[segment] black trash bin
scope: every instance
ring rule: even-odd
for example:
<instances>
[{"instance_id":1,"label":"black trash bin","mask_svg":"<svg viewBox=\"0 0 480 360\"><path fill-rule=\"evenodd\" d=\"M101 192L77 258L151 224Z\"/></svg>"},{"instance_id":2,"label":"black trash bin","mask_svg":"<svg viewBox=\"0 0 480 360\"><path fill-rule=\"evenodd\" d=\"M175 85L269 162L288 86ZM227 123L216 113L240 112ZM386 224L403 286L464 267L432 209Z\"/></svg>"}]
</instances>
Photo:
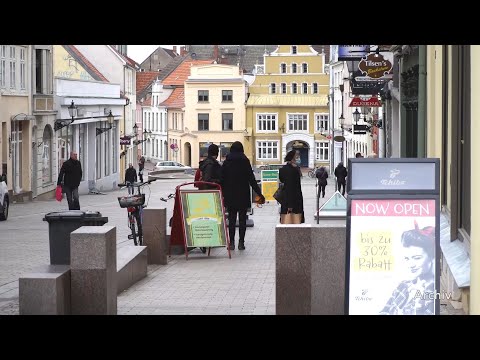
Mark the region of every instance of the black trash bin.
<instances>
[{"instance_id":1,"label":"black trash bin","mask_svg":"<svg viewBox=\"0 0 480 360\"><path fill-rule=\"evenodd\" d=\"M46 214L43 220L49 222L49 235L50 257L50 265L70 265L70 233L83 226L101 226L108 222L108 217L102 217L100 212L73 210L66 210L68 211L57 212L53 212Z\"/></svg>"}]
</instances>

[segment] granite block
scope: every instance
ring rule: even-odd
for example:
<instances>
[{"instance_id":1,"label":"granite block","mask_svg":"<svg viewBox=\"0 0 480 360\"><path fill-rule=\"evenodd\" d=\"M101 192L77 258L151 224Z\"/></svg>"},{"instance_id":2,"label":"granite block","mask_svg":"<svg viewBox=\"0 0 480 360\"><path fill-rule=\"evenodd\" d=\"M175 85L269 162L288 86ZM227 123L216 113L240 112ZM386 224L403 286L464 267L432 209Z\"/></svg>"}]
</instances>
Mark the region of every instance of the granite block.
<instances>
[{"instance_id":1,"label":"granite block","mask_svg":"<svg viewBox=\"0 0 480 360\"><path fill-rule=\"evenodd\" d=\"M143 245L147 246L148 250L147 254L148 258L148 264L157 264L166 265L168 262L167 256L168 248L166 241L166 208L158 209L154 208L144 209L143 216L143 229L144 241Z\"/></svg>"},{"instance_id":2,"label":"granite block","mask_svg":"<svg viewBox=\"0 0 480 360\"><path fill-rule=\"evenodd\" d=\"M126 246L118 249L117 276L117 294L127 289L135 283L147 275L147 248L144 246Z\"/></svg>"},{"instance_id":3,"label":"granite block","mask_svg":"<svg viewBox=\"0 0 480 360\"><path fill-rule=\"evenodd\" d=\"M71 269L71 307L73 315L117 315L117 304L116 279L111 277L105 269L77 270ZM110 286L110 283L114 283L115 286Z\"/></svg>"}]
</instances>

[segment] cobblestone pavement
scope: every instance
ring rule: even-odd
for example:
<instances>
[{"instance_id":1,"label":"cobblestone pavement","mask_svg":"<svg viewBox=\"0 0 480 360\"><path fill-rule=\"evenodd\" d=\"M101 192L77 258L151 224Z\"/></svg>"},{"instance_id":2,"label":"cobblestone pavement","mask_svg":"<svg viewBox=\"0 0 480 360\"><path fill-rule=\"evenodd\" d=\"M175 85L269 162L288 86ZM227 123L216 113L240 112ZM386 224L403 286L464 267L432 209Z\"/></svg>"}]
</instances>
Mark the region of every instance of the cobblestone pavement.
<instances>
[{"instance_id":1,"label":"cobblestone pavement","mask_svg":"<svg viewBox=\"0 0 480 360\"><path fill-rule=\"evenodd\" d=\"M275 226L279 221L278 206L274 203L267 203L261 208L254 208L254 215L249 217L254 220L254 227L247 228L245 244L246 251L232 251L232 258L229 259L225 248L213 249L210 257L197 250L191 251L187 261L184 255L171 256L167 265L148 265L148 276L118 295L118 314L275 314L275 250L274 242ZM38 266L49 264L48 224L42 220L46 213L67 209L66 201L59 202L52 200L11 205L9 220L0 223L0 314L18 314L18 277ZM101 195L80 195L81 210L100 211L102 215L109 218L108 225L117 226L117 248L132 244L127 238L128 230L125 210L118 207L117 197L127 191L117 190ZM185 179L162 179L151 184L150 189L149 207L160 208L167 207L167 220L172 216L173 200L166 203L158 200L173 192L176 185L192 180L193 176L183 176ZM313 218L315 206L315 181L305 175L302 179L306 222L317 226ZM461 313L449 304L441 307L441 314L456 314ZM334 192L334 181L329 181L325 197L321 202L326 201ZM146 170L152 169L153 165L146 162Z\"/></svg>"}]
</instances>

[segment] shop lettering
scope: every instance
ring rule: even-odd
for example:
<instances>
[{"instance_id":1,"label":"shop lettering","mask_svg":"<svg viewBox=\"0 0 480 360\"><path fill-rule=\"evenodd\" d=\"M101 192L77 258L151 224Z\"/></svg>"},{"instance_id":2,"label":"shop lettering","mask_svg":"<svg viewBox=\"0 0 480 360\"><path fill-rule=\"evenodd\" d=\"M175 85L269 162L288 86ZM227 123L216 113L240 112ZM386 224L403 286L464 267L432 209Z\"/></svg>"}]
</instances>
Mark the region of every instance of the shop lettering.
<instances>
[{"instance_id":1,"label":"shop lettering","mask_svg":"<svg viewBox=\"0 0 480 360\"><path fill-rule=\"evenodd\" d=\"M418 216L426 216L430 215L430 209L428 205L424 205L420 203L396 203L393 206L393 211L395 215ZM355 203L355 213L359 215L388 215L391 203Z\"/></svg>"},{"instance_id":2,"label":"shop lettering","mask_svg":"<svg viewBox=\"0 0 480 360\"><path fill-rule=\"evenodd\" d=\"M362 215L369 214L378 214L383 213L383 215L386 215L390 204L364 203L356 203L356 212L357 214L361 213Z\"/></svg>"},{"instance_id":3,"label":"shop lettering","mask_svg":"<svg viewBox=\"0 0 480 360\"><path fill-rule=\"evenodd\" d=\"M358 269L361 271L365 271L366 269L371 270L379 270L390 271L391 269L392 264L390 260L386 259L380 260L379 259L372 256L373 257L366 258L362 257L358 258Z\"/></svg>"},{"instance_id":4,"label":"shop lettering","mask_svg":"<svg viewBox=\"0 0 480 360\"><path fill-rule=\"evenodd\" d=\"M405 185L406 181L404 180L397 180L387 179L383 179L379 182L383 185L389 185L398 186Z\"/></svg>"},{"instance_id":5,"label":"shop lettering","mask_svg":"<svg viewBox=\"0 0 480 360\"><path fill-rule=\"evenodd\" d=\"M369 60L366 61L367 66L376 67L384 66L386 67L387 65L386 61L381 61L377 62Z\"/></svg>"}]
</instances>

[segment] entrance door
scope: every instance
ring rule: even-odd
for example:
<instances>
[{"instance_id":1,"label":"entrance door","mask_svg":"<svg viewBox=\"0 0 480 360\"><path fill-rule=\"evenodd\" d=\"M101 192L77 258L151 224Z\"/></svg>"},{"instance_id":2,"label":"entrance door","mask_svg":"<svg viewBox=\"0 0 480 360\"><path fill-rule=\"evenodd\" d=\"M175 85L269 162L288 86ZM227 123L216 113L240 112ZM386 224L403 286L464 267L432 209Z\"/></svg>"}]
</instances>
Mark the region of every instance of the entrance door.
<instances>
[{"instance_id":1,"label":"entrance door","mask_svg":"<svg viewBox=\"0 0 480 360\"><path fill-rule=\"evenodd\" d=\"M309 149L305 147L294 147L293 149L300 152L301 165L299 166L304 167L308 167L308 161Z\"/></svg>"},{"instance_id":2,"label":"entrance door","mask_svg":"<svg viewBox=\"0 0 480 360\"><path fill-rule=\"evenodd\" d=\"M20 193L22 190L22 173L21 169L22 159L22 122L18 121L12 121L11 139L12 147L13 147L12 154L12 178L13 182L12 186L14 193Z\"/></svg>"},{"instance_id":3,"label":"entrance door","mask_svg":"<svg viewBox=\"0 0 480 360\"><path fill-rule=\"evenodd\" d=\"M38 155L37 134L37 127L33 125L32 130L32 137L35 141L32 141L32 169L31 182L32 196L34 199L37 195L37 190L38 168Z\"/></svg>"}]
</instances>

